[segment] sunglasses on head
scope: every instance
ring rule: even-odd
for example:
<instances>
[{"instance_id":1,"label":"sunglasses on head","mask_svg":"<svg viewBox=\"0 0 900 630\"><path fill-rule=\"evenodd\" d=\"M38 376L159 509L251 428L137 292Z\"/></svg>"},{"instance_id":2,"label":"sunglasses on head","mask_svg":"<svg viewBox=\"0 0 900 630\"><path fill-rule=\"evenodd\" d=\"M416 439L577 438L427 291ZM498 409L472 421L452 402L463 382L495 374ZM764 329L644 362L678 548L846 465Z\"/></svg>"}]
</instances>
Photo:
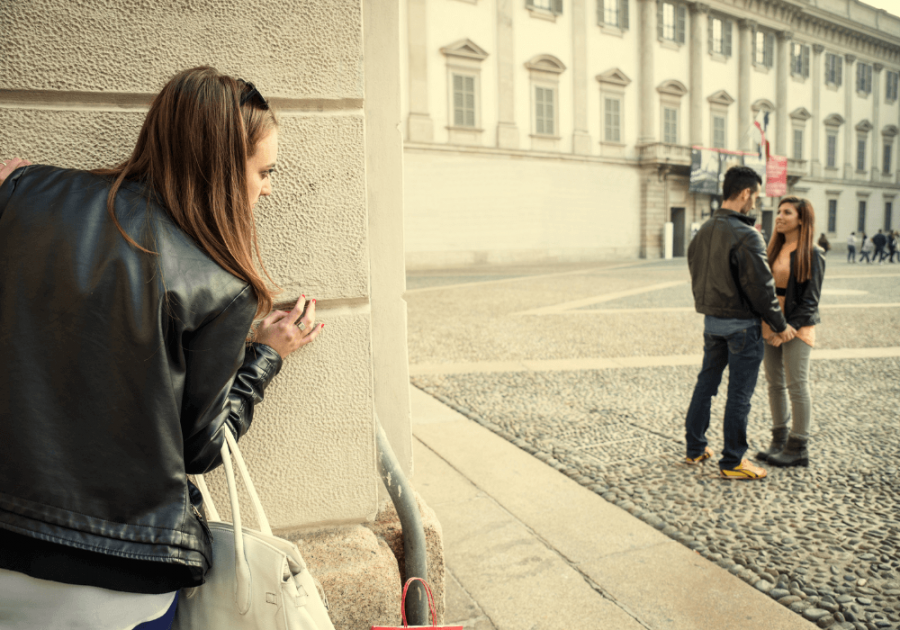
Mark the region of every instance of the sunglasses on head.
<instances>
[{"instance_id":1,"label":"sunglasses on head","mask_svg":"<svg viewBox=\"0 0 900 630\"><path fill-rule=\"evenodd\" d=\"M249 101L260 109L265 110L269 110L269 105L265 98L260 93L253 83L239 79L240 83L243 84L244 88L241 95L240 104L242 106Z\"/></svg>"}]
</instances>

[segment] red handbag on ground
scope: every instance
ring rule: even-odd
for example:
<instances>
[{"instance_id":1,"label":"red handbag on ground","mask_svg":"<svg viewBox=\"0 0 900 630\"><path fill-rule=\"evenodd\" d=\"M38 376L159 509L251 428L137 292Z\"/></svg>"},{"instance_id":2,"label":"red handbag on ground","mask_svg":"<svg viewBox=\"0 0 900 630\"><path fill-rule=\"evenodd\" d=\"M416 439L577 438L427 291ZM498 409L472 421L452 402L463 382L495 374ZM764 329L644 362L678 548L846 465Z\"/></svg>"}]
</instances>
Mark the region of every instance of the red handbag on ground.
<instances>
[{"instance_id":1,"label":"red handbag on ground","mask_svg":"<svg viewBox=\"0 0 900 630\"><path fill-rule=\"evenodd\" d=\"M436 607L432 593L426 581L420 578L412 577L407 580L404 586L401 601L401 616L403 625L402 628L393 626L372 626L370 630L401 630L407 628L431 628L434 630L463 630L463 626L459 625L447 626L436 626ZM405 602L409 587L414 580L421 582L427 595L432 619L432 626L408 626L407 623L405 609Z\"/></svg>"}]
</instances>

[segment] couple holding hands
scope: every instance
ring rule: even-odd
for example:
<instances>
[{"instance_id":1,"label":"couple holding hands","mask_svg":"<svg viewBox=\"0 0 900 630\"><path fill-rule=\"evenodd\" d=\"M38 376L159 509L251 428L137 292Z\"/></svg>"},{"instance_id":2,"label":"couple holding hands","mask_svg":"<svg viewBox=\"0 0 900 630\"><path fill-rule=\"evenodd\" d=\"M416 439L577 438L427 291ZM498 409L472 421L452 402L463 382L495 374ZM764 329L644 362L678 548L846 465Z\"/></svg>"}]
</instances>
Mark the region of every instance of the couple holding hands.
<instances>
[{"instance_id":1,"label":"couple holding hands","mask_svg":"<svg viewBox=\"0 0 900 630\"><path fill-rule=\"evenodd\" d=\"M807 466L811 409L808 379L810 354L815 342L815 325L820 322L818 307L825 267L824 252L814 244L815 212L809 200L791 196L783 198L779 205L773 235L767 248L749 213L755 208L762 181L754 170L740 166L729 169L724 179L722 207L699 230L689 246L688 259L696 310L705 315L703 363L686 417L686 464L698 464L714 455L705 437L710 418L711 398L716 395L726 366L730 372L724 420L724 447L719 466L722 478L751 480L764 478L768 472L743 457L748 448L746 432L750 401L757 382L760 363L764 364L773 423L771 446L756 457L775 466Z\"/></svg>"}]
</instances>

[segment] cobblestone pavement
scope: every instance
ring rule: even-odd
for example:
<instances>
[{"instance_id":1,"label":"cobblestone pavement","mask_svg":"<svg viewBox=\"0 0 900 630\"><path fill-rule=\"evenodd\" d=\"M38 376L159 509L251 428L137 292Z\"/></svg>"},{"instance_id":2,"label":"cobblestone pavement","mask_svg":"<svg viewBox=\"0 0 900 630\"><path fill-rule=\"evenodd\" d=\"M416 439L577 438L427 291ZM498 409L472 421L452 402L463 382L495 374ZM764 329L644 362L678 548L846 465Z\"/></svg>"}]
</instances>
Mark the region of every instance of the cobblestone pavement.
<instances>
[{"instance_id":1,"label":"cobblestone pavement","mask_svg":"<svg viewBox=\"0 0 900 630\"><path fill-rule=\"evenodd\" d=\"M864 266L829 260L810 378L814 411L808 468L780 469L768 466L769 477L760 483L719 480L715 459L695 468L682 464L684 419L699 365L666 364L672 356L702 353L702 317L693 312L686 264L682 260L598 265L588 268L496 268L410 274L408 296L412 383L736 575L823 628L900 628L900 483L897 478L900 449L900 265ZM764 375L760 374L749 420L750 455L768 444L770 422ZM565 369L565 359L660 356L645 367L585 370ZM540 361L555 358L557 369L493 371L484 367L507 361ZM721 452L724 396L715 398L709 437L712 449ZM852 359L815 358L820 349L841 350Z\"/></svg>"}]
</instances>

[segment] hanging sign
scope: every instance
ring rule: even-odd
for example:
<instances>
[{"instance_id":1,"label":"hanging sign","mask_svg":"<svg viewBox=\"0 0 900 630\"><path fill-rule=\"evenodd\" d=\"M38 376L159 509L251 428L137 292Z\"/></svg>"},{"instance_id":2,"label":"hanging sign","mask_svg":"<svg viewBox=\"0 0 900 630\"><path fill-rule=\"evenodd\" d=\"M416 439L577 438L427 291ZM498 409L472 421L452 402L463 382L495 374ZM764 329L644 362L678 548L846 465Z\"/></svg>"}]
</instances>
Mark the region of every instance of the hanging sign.
<instances>
[{"instance_id":1,"label":"hanging sign","mask_svg":"<svg viewBox=\"0 0 900 630\"><path fill-rule=\"evenodd\" d=\"M787 194L787 167L788 157L771 155L766 164L766 196L771 197L775 197L782 196Z\"/></svg>"}]
</instances>

